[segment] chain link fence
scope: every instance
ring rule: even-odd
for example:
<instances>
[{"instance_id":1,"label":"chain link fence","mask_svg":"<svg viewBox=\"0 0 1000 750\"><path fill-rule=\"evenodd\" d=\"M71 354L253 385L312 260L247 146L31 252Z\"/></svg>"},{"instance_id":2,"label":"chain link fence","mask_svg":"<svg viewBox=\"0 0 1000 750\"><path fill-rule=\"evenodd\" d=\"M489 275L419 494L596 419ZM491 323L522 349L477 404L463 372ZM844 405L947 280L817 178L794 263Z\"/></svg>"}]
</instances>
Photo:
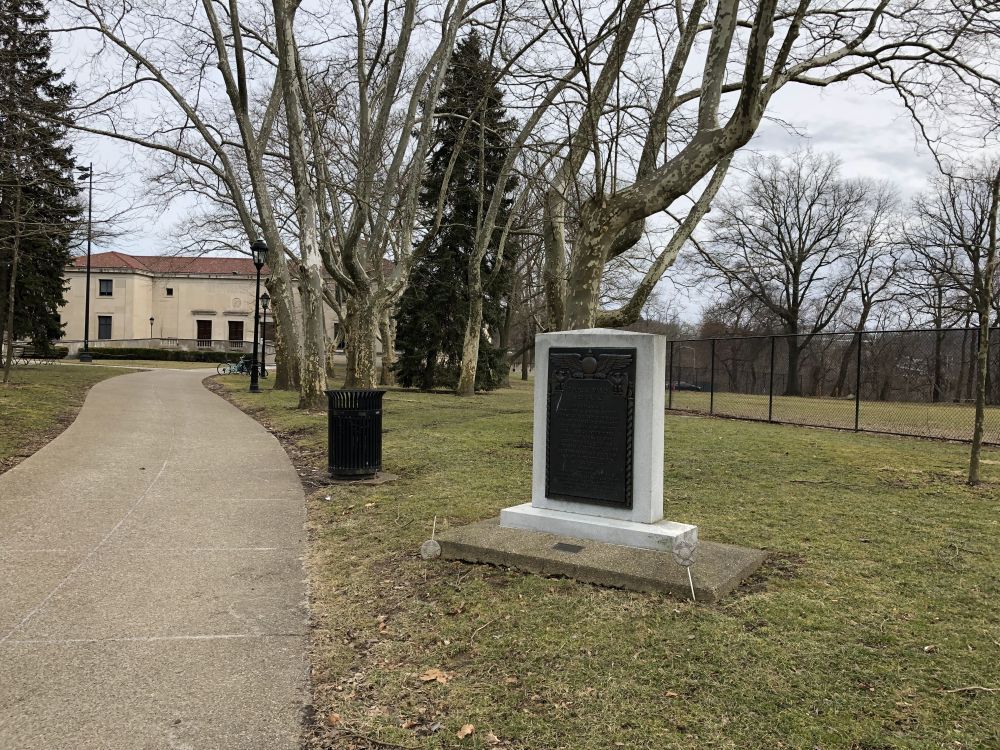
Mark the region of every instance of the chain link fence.
<instances>
[{"instance_id":1,"label":"chain link fence","mask_svg":"<svg viewBox=\"0 0 1000 750\"><path fill-rule=\"evenodd\" d=\"M668 409L742 419L964 441L972 440L979 329L909 329L803 335L777 335L669 341L668 348ZM1000 329L991 330L984 443L1000 445Z\"/></svg>"}]
</instances>

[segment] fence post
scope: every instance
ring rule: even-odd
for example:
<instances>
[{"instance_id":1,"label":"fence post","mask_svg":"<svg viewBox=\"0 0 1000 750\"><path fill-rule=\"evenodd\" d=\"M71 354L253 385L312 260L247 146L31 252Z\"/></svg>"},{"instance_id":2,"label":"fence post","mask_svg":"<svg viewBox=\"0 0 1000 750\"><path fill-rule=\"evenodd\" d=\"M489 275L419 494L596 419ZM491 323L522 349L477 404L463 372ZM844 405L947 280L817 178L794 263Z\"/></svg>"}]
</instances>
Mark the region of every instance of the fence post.
<instances>
[{"instance_id":1,"label":"fence post","mask_svg":"<svg viewBox=\"0 0 1000 750\"><path fill-rule=\"evenodd\" d=\"M667 399L667 408L672 409L673 377L673 366L674 342L672 339L669 343L668 367L667 376L667 388L668 392Z\"/></svg>"},{"instance_id":2,"label":"fence post","mask_svg":"<svg viewBox=\"0 0 1000 750\"><path fill-rule=\"evenodd\" d=\"M714 398L715 376L715 356L716 340L712 338L711 342L710 359L711 357L710 373L710 406L709 413L710 415L714 414Z\"/></svg>"},{"instance_id":3,"label":"fence post","mask_svg":"<svg viewBox=\"0 0 1000 750\"><path fill-rule=\"evenodd\" d=\"M860 396L861 384L862 362L862 353L863 335L860 330L856 333L857 339L856 375L855 392L855 410L854 431L858 432L860 428Z\"/></svg>"},{"instance_id":4,"label":"fence post","mask_svg":"<svg viewBox=\"0 0 1000 750\"><path fill-rule=\"evenodd\" d=\"M768 422L773 422L773 405L774 383L775 346L775 342L776 336L771 335L770 340L770 353L769 376L769 387Z\"/></svg>"}]
</instances>

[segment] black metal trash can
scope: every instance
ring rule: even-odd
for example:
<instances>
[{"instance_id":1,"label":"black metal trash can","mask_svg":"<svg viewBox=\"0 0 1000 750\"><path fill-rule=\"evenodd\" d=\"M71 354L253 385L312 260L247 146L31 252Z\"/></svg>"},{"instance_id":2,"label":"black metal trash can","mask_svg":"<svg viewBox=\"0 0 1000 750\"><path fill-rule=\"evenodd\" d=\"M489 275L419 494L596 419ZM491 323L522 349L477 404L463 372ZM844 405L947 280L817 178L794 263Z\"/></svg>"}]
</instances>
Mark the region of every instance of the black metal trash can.
<instances>
[{"instance_id":1,"label":"black metal trash can","mask_svg":"<svg viewBox=\"0 0 1000 750\"><path fill-rule=\"evenodd\" d=\"M354 479L371 477L381 470L382 454L382 400L385 390L357 389L326 390L328 401L328 471L333 478Z\"/></svg>"}]
</instances>

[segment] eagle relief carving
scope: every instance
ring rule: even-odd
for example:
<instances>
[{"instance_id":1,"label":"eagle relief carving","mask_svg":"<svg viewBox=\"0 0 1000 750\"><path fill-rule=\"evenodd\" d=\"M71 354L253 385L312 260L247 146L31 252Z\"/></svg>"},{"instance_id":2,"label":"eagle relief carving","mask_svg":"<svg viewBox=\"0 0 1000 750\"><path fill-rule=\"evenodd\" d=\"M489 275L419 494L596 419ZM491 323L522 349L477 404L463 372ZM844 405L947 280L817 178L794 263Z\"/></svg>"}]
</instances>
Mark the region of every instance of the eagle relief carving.
<instances>
[{"instance_id":1,"label":"eagle relief carving","mask_svg":"<svg viewBox=\"0 0 1000 750\"><path fill-rule=\"evenodd\" d=\"M634 358L633 354L594 353L590 351L583 353L552 351L550 353L553 383L553 392L561 392L568 380L583 379L606 380L612 385L613 393L617 395L626 395L629 382L629 370Z\"/></svg>"}]
</instances>

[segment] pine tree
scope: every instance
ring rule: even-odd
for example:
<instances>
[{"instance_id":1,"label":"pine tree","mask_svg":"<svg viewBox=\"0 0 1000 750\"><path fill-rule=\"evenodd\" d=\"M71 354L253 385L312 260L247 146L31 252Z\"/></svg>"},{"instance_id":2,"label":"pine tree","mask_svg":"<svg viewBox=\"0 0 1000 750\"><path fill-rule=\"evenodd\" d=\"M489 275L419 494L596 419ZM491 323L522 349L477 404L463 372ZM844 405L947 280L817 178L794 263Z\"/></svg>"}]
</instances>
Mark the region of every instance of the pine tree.
<instances>
[{"instance_id":1,"label":"pine tree","mask_svg":"<svg viewBox=\"0 0 1000 750\"><path fill-rule=\"evenodd\" d=\"M73 90L50 65L51 42L46 26L48 13L42 0L0 0L0 343L8 334L8 349L14 339L29 338L36 346L45 347L62 332L57 309L64 303L64 269L70 258L75 222L80 212L72 151L66 140L67 112Z\"/></svg>"},{"instance_id":2,"label":"pine tree","mask_svg":"<svg viewBox=\"0 0 1000 750\"><path fill-rule=\"evenodd\" d=\"M499 172L508 150L513 123L507 116L501 91L494 83L497 73L483 53L481 38L474 31L457 45L435 109L436 139L429 161L420 200L425 217L425 232L431 232L441 190L452 156L458 151L447 188L440 227L415 257L408 286L398 305L396 345L400 355L395 371L401 385L424 388L453 387L457 384L469 303L467 279L468 260L473 252L478 211L485 209L497 187ZM489 390L503 383L507 359L501 345L501 332L512 279L509 264L497 256L500 234L498 230L482 264L484 284L484 331L481 336L476 383L477 390ZM496 224L504 227L510 203L508 199ZM507 193L515 186L508 184L502 187Z\"/></svg>"}]
</instances>

